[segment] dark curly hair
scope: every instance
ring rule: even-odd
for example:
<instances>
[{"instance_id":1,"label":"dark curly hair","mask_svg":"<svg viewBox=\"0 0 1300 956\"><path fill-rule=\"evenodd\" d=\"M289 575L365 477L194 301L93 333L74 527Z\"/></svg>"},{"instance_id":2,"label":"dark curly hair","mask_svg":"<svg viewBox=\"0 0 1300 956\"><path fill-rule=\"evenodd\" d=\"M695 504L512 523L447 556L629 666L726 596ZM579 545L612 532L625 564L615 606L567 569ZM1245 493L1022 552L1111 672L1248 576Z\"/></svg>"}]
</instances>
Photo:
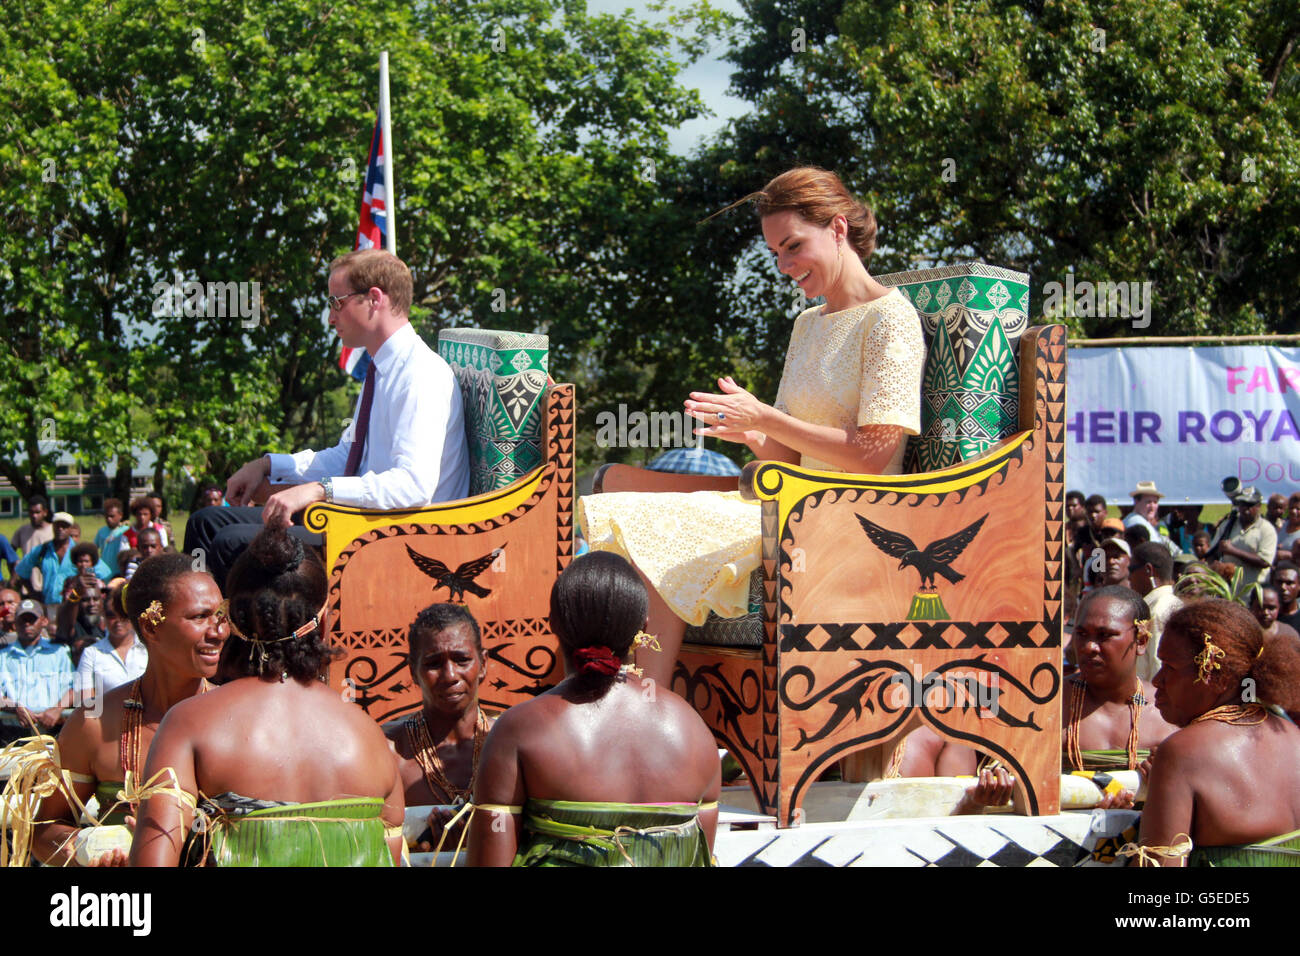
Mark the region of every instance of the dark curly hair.
<instances>
[{"instance_id":1,"label":"dark curly hair","mask_svg":"<svg viewBox=\"0 0 1300 956\"><path fill-rule=\"evenodd\" d=\"M1187 605L1173 614L1165 625L1161 640L1163 645L1172 638L1184 641L1197 653L1204 648L1206 634L1224 653L1219 669L1212 672L1211 683L1223 690L1239 688L1247 677L1254 681L1256 696L1261 703L1279 705L1290 714L1300 713L1300 650L1287 638L1267 639L1254 615L1239 603L1216 598L1206 598Z\"/></svg>"},{"instance_id":2,"label":"dark curly hair","mask_svg":"<svg viewBox=\"0 0 1300 956\"><path fill-rule=\"evenodd\" d=\"M140 619L152 602L156 600L165 607L171 599L171 588L175 581L186 574L196 573L191 555L173 552L160 552L142 562L130 580L124 595L127 615L138 632Z\"/></svg>"},{"instance_id":3,"label":"dark curly hair","mask_svg":"<svg viewBox=\"0 0 1300 956\"><path fill-rule=\"evenodd\" d=\"M222 660L222 673L231 679L247 676L277 678L282 674L305 682L319 677L328 663L342 653L329 645L320 627L298 639L284 640L320 613L326 597L327 577L319 558L285 529L266 528L257 535L237 560L227 576L227 593L232 630Z\"/></svg>"},{"instance_id":4,"label":"dark curly hair","mask_svg":"<svg viewBox=\"0 0 1300 956\"><path fill-rule=\"evenodd\" d=\"M644 585L630 564L623 557L607 552L591 552L574 560L556 581L551 593L550 620L552 630L579 664L575 678L580 684L602 692L612 685L617 673L614 661L620 662L626 658L635 638L646 622L648 598ZM593 657L589 663L583 663L583 657Z\"/></svg>"},{"instance_id":5,"label":"dark curly hair","mask_svg":"<svg viewBox=\"0 0 1300 956\"><path fill-rule=\"evenodd\" d=\"M483 656L483 651L480 628L478 622L465 606L451 603L436 603L421 610L411 625L408 632L408 659L413 667L416 644L420 637L427 634L436 634L460 624L466 625L470 631L475 649L479 655Z\"/></svg>"},{"instance_id":6,"label":"dark curly hair","mask_svg":"<svg viewBox=\"0 0 1300 956\"><path fill-rule=\"evenodd\" d=\"M76 545L69 554L69 560L75 565L78 557L83 554L90 556L92 565L98 563L100 556L99 550L93 543L87 542L83 542Z\"/></svg>"}]
</instances>

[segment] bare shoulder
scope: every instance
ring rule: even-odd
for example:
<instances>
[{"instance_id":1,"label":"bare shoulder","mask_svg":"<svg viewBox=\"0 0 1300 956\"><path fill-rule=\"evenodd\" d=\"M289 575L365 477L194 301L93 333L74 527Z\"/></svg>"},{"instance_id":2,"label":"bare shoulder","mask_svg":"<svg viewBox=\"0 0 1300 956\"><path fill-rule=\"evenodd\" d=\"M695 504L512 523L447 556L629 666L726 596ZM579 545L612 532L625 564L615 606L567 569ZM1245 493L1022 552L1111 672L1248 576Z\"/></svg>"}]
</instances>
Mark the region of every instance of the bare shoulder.
<instances>
[{"instance_id":1,"label":"bare shoulder","mask_svg":"<svg viewBox=\"0 0 1300 956\"><path fill-rule=\"evenodd\" d=\"M710 748L716 748L712 732L698 712L682 698L675 693L658 691L654 702L656 706L661 708L676 728L690 734L693 742L698 745L706 745Z\"/></svg>"},{"instance_id":2,"label":"bare shoulder","mask_svg":"<svg viewBox=\"0 0 1300 956\"><path fill-rule=\"evenodd\" d=\"M1202 722L1178 728L1157 747L1152 763L1170 772L1193 767L1204 770L1207 766L1220 764L1223 758L1224 730L1230 730L1226 725L1209 722Z\"/></svg>"}]
</instances>

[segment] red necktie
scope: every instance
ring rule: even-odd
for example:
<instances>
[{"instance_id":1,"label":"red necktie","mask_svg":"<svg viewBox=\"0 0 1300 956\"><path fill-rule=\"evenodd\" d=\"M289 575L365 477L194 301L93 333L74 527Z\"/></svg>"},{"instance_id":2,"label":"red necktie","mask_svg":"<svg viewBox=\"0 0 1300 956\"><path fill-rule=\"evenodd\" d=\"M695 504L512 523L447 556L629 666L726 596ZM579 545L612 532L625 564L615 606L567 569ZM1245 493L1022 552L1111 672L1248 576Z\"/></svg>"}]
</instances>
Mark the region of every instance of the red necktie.
<instances>
[{"instance_id":1,"label":"red necktie","mask_svg":"<svg viewBox=\"0 0 1300 956\"><path fill-rule=\"evenodd\" d=\"M373 359L368 366L354 441L350 450L345 471L345 476L357 476L364 447L367 439L370 413L373 400L375 377L375 367Z\"/></svg>"}]
</instances>

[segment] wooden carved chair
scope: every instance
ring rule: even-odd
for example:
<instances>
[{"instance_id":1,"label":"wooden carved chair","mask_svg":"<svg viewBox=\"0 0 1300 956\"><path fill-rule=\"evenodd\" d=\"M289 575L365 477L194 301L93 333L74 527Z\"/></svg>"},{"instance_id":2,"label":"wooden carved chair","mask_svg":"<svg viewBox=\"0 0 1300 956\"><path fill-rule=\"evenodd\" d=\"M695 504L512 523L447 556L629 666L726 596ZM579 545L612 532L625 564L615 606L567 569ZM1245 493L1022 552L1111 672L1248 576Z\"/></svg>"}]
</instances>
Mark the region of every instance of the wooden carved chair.
<instances>
[{"instance_id":1,"label":"wooden carved chair","mask_svg":"<svg viewBox=\"0 0 1300 956\"><path fill-rule=\"evenodd\" d=\"M944 737L996 756L1017 776L1022 803L1032 815L1059 811L1065 332L1062 326L1027 327L1027 276L992 267L971 265L880 278L903 289L920 312L929 347L923 386L922 434L909 445L908 458L926 470L892 477L823 473L781 463L750 462L739 479L742 495L762 502L762 560L751 590L757 633L746 639L741 627L688 629L671 686L698 709L718 739L744 767L760 807L784 826L798 824L806 789L832 764L854 754L879 777L887 755L905 732L923 722ZM609 465L598 477L597 491L642 490L637 469ZM689 476L677 476L675 487L655 490L692 490Z\"/></svg>"},{"instance_id":2,"label":"wooden carved chair","mask_svg":"<svg viewBox=\"0 0 1300 956\"><path fill-rule=\"evenodd\" d=\"M479 694L484 706L498 711L547 689L561 679L563 668L548 622L550 587L572 556L574 386L549 384L546 336L456 328L439 334L439 353L451 366L461 388L471 463L470 498L412 510L383 512L319 503L306 510L305 526L324 533L329 586L326 621L331 640L347 655L331 666L330 681L382 722L417 709L421 700L407 669L407 629L419 610L437 601L462 600L480 623L488 666Z\"/></svg>"}]
</instances>

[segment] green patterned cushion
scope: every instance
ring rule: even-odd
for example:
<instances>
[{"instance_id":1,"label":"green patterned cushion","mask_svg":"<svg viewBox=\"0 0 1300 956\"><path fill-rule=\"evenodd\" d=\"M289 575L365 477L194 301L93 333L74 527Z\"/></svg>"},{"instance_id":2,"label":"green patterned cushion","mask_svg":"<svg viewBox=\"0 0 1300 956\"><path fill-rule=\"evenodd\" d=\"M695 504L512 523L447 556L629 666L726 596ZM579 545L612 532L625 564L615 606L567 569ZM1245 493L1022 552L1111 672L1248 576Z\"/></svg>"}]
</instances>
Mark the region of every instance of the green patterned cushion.
<instances>
[{"instance_id":1,"label":"green patterned cushion","mask_svg":"<svg viewBox=\"0 0 1300 956\"><path fill-rule=\"evenodd\" d=\"M921 318L928 349L922 388L921 435L910 437L904 467L911 473L932 471L975 458L1017 430L1019 389L1018 341L1028 325L1029 293L1027 274L979 263L971 263L936 269L896 273L877 278L883 285L897 287L913 304Z\"/></svg>"},{"instance_id":2,"label":"green patterned cushion","mask_svg":"<svg viewBox=\"0 0 1300 956\"><path fill-rule=\"evenodd\" d=\"M442 330L438 338L438 354L447 361L460 384L471 465L470 495L501 489L541 465L543 458L542 442L544 397L548 375L548 337L544 335L463 328Z\"/></svg>"}]
</instances>

